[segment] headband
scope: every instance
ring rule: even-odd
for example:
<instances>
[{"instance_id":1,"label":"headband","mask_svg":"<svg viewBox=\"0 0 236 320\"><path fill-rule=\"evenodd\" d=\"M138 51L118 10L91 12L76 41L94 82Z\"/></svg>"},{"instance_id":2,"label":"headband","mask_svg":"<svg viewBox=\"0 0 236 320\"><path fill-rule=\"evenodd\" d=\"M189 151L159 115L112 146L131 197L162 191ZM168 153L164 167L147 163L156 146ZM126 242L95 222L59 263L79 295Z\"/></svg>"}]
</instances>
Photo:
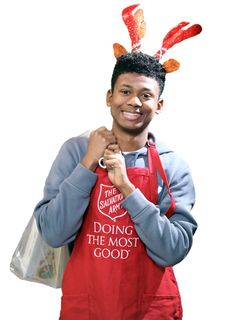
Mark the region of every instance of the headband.
<instances>
[{"instance_id":1,"label":"headband","mask_svg":"<svg viewBox=\"0 0 236 320\"><path fill-rule=\"evenodd\" d=\"M125 24L128 30L131 41L131 45L132 49L131 52L140 51L141 45L141 39L144 37L146 29L146 23L144 20L143 10L139 8L139 4L135 4L127 7L122 11L122 17ZM195 24L187 28L183 29L185 27L190 24L187 22L181 22L167 33L163 40L161 48L157 51L154 55L159 61L167 51L176 44L191 37L198 35L202 31L202 27L198 24ZM169 59L163 63L163 67L167 73L172 72L178 70L180 65L179 62L174 59ZM114 43L113 48L115 57L118 58L122 55L128 52L123 46L118 43Z\"/></svg>"}]
</instances>

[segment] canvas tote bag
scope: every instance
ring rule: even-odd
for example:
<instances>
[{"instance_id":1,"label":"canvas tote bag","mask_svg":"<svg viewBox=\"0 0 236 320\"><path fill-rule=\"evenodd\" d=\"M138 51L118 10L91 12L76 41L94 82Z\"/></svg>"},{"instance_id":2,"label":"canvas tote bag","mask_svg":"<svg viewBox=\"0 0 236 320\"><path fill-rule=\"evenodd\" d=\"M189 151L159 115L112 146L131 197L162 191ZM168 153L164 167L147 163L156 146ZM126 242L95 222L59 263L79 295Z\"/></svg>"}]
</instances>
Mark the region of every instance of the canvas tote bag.
<instances>
[{"instance_id":1,"label":"canvas tote bag","mask_svg":"<svg viewBox=\"0 0 236 320\"><path fill-rule=\"evenodd\" d=\"M54 288L60 288L64 270L70 256L69 249L67 245L57 248L52 248L43 240L38 231L34 216L32 216L24 231L20 240L15 250L10 263L10 269L15 275L21 279L35 282L47 285Z\"/></svg>"}]
</instances>

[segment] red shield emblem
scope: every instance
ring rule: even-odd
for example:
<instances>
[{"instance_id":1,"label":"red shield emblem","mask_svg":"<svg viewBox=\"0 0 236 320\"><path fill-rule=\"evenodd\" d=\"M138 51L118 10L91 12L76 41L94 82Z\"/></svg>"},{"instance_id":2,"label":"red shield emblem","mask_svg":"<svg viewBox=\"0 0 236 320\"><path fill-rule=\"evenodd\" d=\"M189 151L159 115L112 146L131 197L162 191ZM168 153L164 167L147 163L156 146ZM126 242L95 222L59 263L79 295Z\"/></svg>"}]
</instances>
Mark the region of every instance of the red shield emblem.
<instances>
[{"instance_id":1,"label":"red shield emblem","mask_svg":"<svg viewBox=\"0 0 236 320\"><path fill-rule=\"evenodd\" d=\"M111 220L116 221L116 219L121 217L125 215L127 212L124 208L121 207L121 203L124 198L122 194L120 193L118 189L113 186L101 184L100 187L97 205L99 212L106 216L110 218Z\"/></svg>"}]
</instances>

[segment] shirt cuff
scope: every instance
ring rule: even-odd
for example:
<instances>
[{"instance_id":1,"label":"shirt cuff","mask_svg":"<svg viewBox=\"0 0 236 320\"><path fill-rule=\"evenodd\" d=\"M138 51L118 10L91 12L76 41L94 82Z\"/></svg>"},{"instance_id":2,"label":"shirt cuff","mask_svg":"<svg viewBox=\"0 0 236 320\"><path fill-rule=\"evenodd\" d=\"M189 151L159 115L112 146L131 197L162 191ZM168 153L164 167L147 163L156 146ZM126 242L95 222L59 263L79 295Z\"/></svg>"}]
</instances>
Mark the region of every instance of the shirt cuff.
<instances>
[{"instance_id":1,"label":"shirt cuff","mask_svg":"<svg viewBox=\"0 0 236 320\"><path fill-rule=\"evenodd\" d=\"M125 208L129 213L132 219L133 219L142 212L149 206L150 206L150 203L139 189L136 189L124 199L121 204L123 208Z\"/></svg>"},{"instance_id":2,"label":"shirt cuff","mask_svg":"<svg viewBox=\"0 0 236 320\"><path fill-rule=\"evenodd\" d=\"M81 164L79 163L70 176L67 180L68 182L77 188L84 191L86 193L90 193L97 180L97 174L86 168Z\"/></svg>"}]
</instances>

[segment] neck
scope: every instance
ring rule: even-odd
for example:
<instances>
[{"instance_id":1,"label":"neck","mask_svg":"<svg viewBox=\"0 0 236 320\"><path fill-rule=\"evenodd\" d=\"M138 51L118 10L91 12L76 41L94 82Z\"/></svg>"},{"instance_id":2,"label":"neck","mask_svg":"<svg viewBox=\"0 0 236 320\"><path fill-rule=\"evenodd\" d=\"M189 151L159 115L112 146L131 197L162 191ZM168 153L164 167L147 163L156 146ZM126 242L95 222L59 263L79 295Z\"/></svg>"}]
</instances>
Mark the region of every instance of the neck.
<instances>
[{"instance_id":1,"label":"neck","mask_svg":"<svg viewBox=\"0 0 236 320\"><path fill-rule=\"evenodd\" d=\"M146 144L148 136L148 130L144 130L143 132L134 135L127 132L121 132L113 127L112 132L113 130L114 135L116 136L117 142L121 150L121 151L125 152L138 150L138 149L142 148Z\"/></svg>"}]
</instances>

